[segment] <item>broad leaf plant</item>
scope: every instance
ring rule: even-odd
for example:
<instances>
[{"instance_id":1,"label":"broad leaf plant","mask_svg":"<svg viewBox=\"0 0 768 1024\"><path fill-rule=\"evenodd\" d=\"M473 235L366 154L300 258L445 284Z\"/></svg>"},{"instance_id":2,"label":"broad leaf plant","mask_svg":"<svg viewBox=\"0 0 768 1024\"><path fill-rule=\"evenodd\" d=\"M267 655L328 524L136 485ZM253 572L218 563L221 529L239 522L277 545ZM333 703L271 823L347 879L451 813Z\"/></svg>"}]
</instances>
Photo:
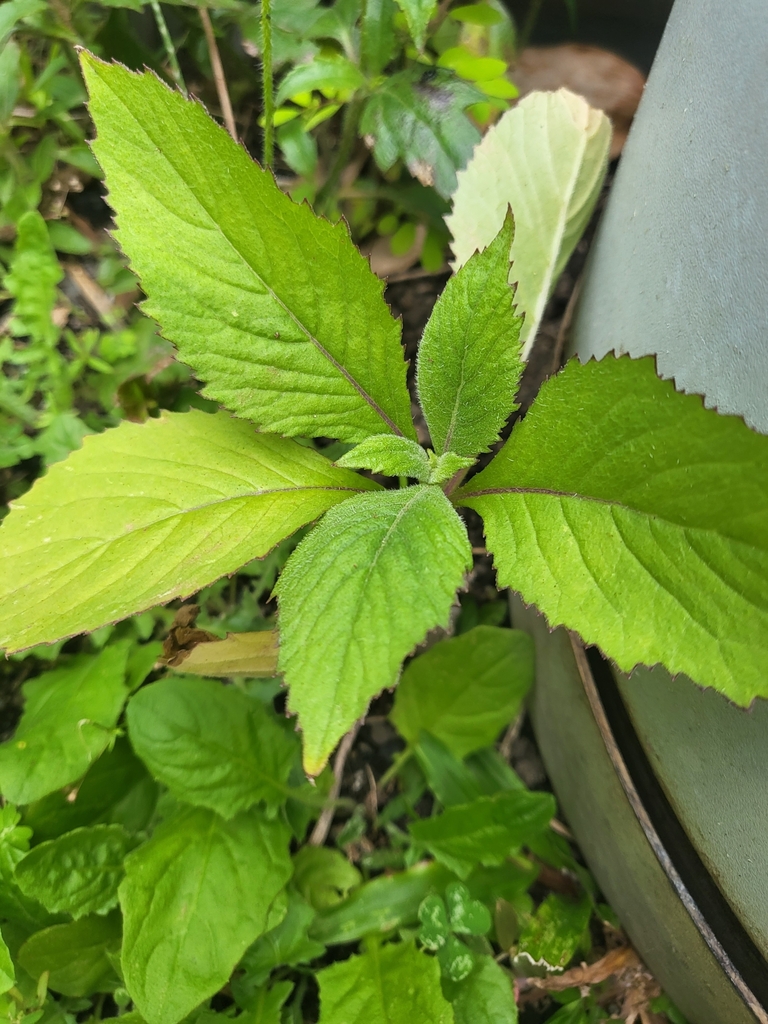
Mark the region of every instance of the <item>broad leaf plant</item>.
<instances>
[{"instance_id":1,"label":"broad leaf plant","mask_svg":"<svg viewBox=\"0 0 768 1024\"><path fill-rule=\"evenodd\" d=\"M658 662L743 704L768 693L768 440L658 378L652 359L609 358L583 365L574 360L544 385L533 406L486 468L472 475L478 456L493 447L513 408L521 373L521 321L508 280L514 225L511 213L488 248L471 256L447 285L425 330L418 357L416 388L434 448L426 450L416 440L398 324L383 299L382 286L351 242L345 224L331 224L291 200L204 111L148 74L137 74L82 54L98 136L92 147L106 174L121 245L148 295L144 306L223 410L167 414L93 435L16 502L1 531L0 643L10 651L59 640L190 594L267 552L302 526L318 521L290 557L278 581L280 667L302 732L305 771L318 775L341 736L363 715L373 695L397 683L403 660L435 626L445 626L473 556L459 508L480 513L500 584L603 650L623 670ZM306 442L322 436L355 445L334 465ZM231 812L263 789L255 776L252 794L230 794ZM205 809L190 811L189 831L205 830ZM354 470L371 471L401 484L389 488Z\"/></svg>"}]
</instances>

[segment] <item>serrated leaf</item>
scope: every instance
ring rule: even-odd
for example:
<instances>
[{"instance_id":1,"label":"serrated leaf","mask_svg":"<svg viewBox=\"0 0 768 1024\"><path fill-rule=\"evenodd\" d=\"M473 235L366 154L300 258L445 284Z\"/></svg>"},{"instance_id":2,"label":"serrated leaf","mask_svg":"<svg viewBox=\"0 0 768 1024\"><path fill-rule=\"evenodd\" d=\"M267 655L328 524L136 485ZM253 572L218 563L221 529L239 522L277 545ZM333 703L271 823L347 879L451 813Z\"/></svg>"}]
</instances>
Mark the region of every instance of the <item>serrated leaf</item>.
<instances>
[{"instance_id":1,"label":"serrated leaf","mask_svg":"<svg viewBox=\"0 0 768 1024\"><path fill-rule=\"evenodd\" d=\"M502 792L490 797L481 797L468 804L451 806L437 816L415 821L409 826L412 837L428 849L436 859L465 880L475 865L499 865L522 846L529 835L534 835L545 829L555 812L554 799L548 794L516 790Z\"/></svg>"},{"instance_id":2,"label":"serrated leaf","mask_svg":"<svg viewBox=\"0 0 768 1024\"><path fill-rule=\"evenodd\" d=\"M519 938L518 955L522 954L536 965L545 966L549 969L565 968L583 943L591 913L591 903L587 895L578 901L568 900L552 892L544 900L524 928Z\"/></svg>"},{"instance_id":3,"label":"serrated leaf","mask_svg":"<svg viewBox=\"0 0 768 1024\"><path fill-rule=\"evenodd\" d=\"M437 453L452 452L467 458L487 450L498 438L499 432L516 405L514 401L522 372L519 338L522 319L514 312L514 293L508 283L510 250L515 232L513 217L508 213L501 230L484 251L474 254L448 283L436 304L425 329L418 353L417 384L421 406Z\"/></svg>"},{"instance_id":4,"label":"serrated leaf","mask_svg":"<svg viewBox=\"0 0 768 1024\"><path fill-rule=\"evenodd\" d=\"M515 236L510 253L512 264L508 280L516 283L517 313L526 315L521 334L524 359L529 353L547 301L560 274L588 222L600 192L607 165L611 128L606 116L566 89L555 92L532 92L498 120L476 148L466 170L459 174L458 186L453 197L453 210L445 221L454 238L452 246L458 267L464 265L476 250L486 248L497 235L510 205L515 219Z\"/></svg>"},{"instance_id":5,"label":"serrated leaf","mask_svg":"<svg viewBox=\"0 0 768 1024\"><path fill-rule=\"evenodd\" d=\"M138 758L133 754L126 738L122 737L117 739L112 749L101 755L75 789L56 791L43 798L28 805L24 810L24 822L33 830L36 842L49 840L76 829L101 823L119 823L132 830L125 810L135 811L143 793L149 801L148 812L152 811L157 787ZM144 828L148 819L148 813L146 819L136 821L137 828Z\"/></svg>"},{"instance_id":6,"label":"serrated leaf","mask_svg":"<svg viewBox=\"0 0 768 1024\"><path fill-rule=\"evenodd\" d=\"M330 436L353 442L386 431L414 437L399 328L383 299L383 287L352 243L345 224L331 225L282 193L269 172L265 172L195 103L170 90L151 74L136 74L84 54L81 61L90 96L90 110L99 134L93 148L106 174L110 201L117 213L117 236L148 296L144 310L161 324L164 334L178 345L181 356L207 384L203 393L257 424L260 430L293 435Z\"/></svg>"},{"instance_id":7,"label":"serrated leaf","mask_svg":"<svg viewBox=\"0 0 768 1024\"><path fill-rule=\"evenodd\" d=\"M340 738L364 712L374 694L396 683L402 660L432 627L446 624L455 593L472 561L465 528L440 489L433 486L416 486L395 491L387 491L345 502L304 539L291 556L275 588L279 600L281 644L279 665L290 687L289 709L298 712L303 733L305 770L317 775Z\"/></svg>"},{"instance_id":8,"label":"serrated leaf","mask_svg":"<svg viewBox=\"0 0 768 1024\"><path fill-rule=\"evenodd\" d=\"M168 666L175 671L187 674L228 678L244 676L254 678L267 678L277 675L278 635L276 630L264 630L255 632L229 633L224 640L199 643L189 651L181 651L175 656L173 664Z\"/></svg>"},{"instance_id":9,"label":"serrated leaf","mask_svg":"<svg viewBox=\"0 0 768 1024\"><path fill-rule=\"evenodd\" d=\"M430 461L427 453L418 443L406 438L393 437L392 435L378 435L363 441L336 461L337 466L348 468L361 468L390 476L403 476L426 482L430 474Z\"/></svg>"},{"instance_id":10,"label":"serrated leaf","mask_svg":"<svg viewBox=\"0 0 768 1024\"><path fill-rule=\"evenodd\" d=\"M447 979L443 979L443 992L451 1003L454 1012L455 1024L517 1024L518 1016L512 979L494 960L491 956L478 957L474 970L464 980L457 982Z\"/></svg>"},{"instance_id":11,"label":"serrated leaf","mask_svg":"<svg viewBox=\"0 0 768 1024\"><path fill-rule=\"evenodd\" d=\"M471 457L463 457L451 452L445 452L438 457L432 452L428 452L431 467L427 483L442 484L449 480L461 470L467 470L476 461Z\"/></svg>"},{"instance_id":12,"label":"serrated leaf","mask_svg":"<svg viewBox=\"0 0 768 1024\"><path fill-rule=\"evenodd\" d=\"M479 626L459 636L439 641L407 666L398 687L390 717L402 736L413 744L424 730L438 739L458 758L494 743L501 729L515 718L533 681L534 653L531 638L521 631L489 626Z\"/></svg>"},{"instance_id":13,"label":"serrated leaf","mask_svg":"<svg viewBox=\"0 0 768 1024\"><path fill-rule=\"evenodd\" d=\"M291 69L282 80L275 96L275 102L278 106L295 95L320 89L355 90L365 84L365 78L356 65L341 55L330 57L315 57L306 63L298 64Z\"/></svg>"},{"instance_id":14,"label":"serrated leaf","mask_svg":"<svg viewBox=\"0 0 768 1024\"><path fill-rule=\"evenodd\" d=\"M98 656L78 655L66 665L27 681L22 689L25 700L24 712L13 738L0 745L0 791L7 800L22 804L36 800L80 778L96 758L107 748L128 693L124 683L128 645L121 643L104 649Z\"/></svg>"},{"instance_id":15,"label":"serrated leaf","mask_svg":"<svg viewBox=\"0 0 768 1024\"><path fill-rule=\"evenodd\" d=\"M117 905L117 888L123 876L123 861L132 844L129 834L119 825L98 825L93 827L77 829L54 840L39 844L18 864L15 874L16 883L27 897L37 899L49 912L67 912L76 920L88 914L104 914Z\"/></svg>"},{"instance_id":16,"label":"serrated leaf","mask_svg":"<svg viewBox=\"0 0 768 1024\"><path fill-rule=\"evenodd\" d=\"M5 993L14 986L16 980L14 967L9 950L1 934L0 935L0 995Z\"/></svg>"},{"instance_id":17,"label":"serrated leaf","mask_svg":"<svg viewBox=\"0 0 768 1024\"><path fill-rule=\"evenodd\" d=\"M768 696L768 438L750 431L742 420L705 409L700 398L677 393L672 382L657 379L653 359L608 358L581 366L576 360L544 385L535 404L489 467L464 487L456 503L469 505L482 514L489 548L493 551L500 587L510 586L543 611L552 626L563 624L579 632L586 643L599 645L626 673L639 663L663 663L672 674L680 672L746 706L756 696Z\"/></svg>"},{"instance_id":18,"label":"serrated leaf","mask_svg":"<svg viewBox=\"0 0 768 1024\"><path fill-rule=\"evenodd\" d=\"M333 906L340 902L361 883L362 877L359 872L340 851L327 847L308 845L301 848L294 857L294 872L292 884L315 910L322 910Z\"/></svg>"},{"instance_id":19,"label":"serrated leaf","mask_svg":"<svg viewBox=\"0 0 768 1024\"><path fill-rule=\"evenodd\" d=\"M312 907L296 894L290 893L286 916L279 925L260 937L246 952L240 965L246 974L246 978L252 985L261 986L266 982L272 970L281 966L294 966L317 958L325 952L325 945L309 937L309 929L316 915ZM243 988L243 983L239 982L238 997Z\"/></svg>"},{"instance_id":20,"label":"serrated leaf","mask_svg":"<svg viewBox=\"0 0 768 1024\"><path fill-rule=\"evenodd\" d=\"M127 988L147 1024L174 1024L224 985L246 948L267 929L269 908L290 876L289 830L280 820L268 821L262 812L253 809L227 821L208 809L186 807L158 827L149 841L126 858L126 877L118 891L125 920L122 961Z\"/></svg>"},{"instance_id":21,"label":"serrated leaf","mask_svg":"<svg viewBox=\"0 0 768 1024\"><path fill-rule=\"evenodd\" d=\"M194 410L187 413L166 413L143 424L124 422L118 427L85 439L83 447L53 468L15 503L0 529L0 553L5 569L0 587L0 645L15 650L93 629L181 595L188 595L269 551L275 544L353 493L378 487L371 481L335 467L317 453L290 440L255 433L250 425L222 413L211 415Z\"/></svg>"},{"instance_id":22,"label":"serrated leaf","mask_svg":"<svg viewBox=\"0 0 768 1024\"><path fill-rule=\"evenodd\" d=\"M411 1024L416 1020L421 1024L452 1024L451 1008L442 995L437 960L419 951L411 942L381 946L372 941L364 952L317 972L321 1002L320 1024Z\"/></svg>"},{"instance_id":23,"label":"serrated leaf","mask_svg":"<svg viewBox=\"0 0 768 1024\"><path fill-rule=\"evenodd\" d=\"M70 997L83 997L99 991L110 992L116 988L120 981L110 961L110 955L119 951L121 931L120 913L115 911L105 917L90 916L71 923L54 925L32 935L19 950L18 961L33 979L38 979L45 971L49 972L48 986L54 991Z\"/></svg>"},{"instance_id":24,"label":"serrated leaf","mask_svg":"<svg viewBox=\"0 0 768 1024\"><path fill-rule=\"evenodd\" d=\"M480 138L479 133L463 112L470 105L485 98L481 92L444 69L429 69L430 77L425 79L421 70L415 68L393 74L366 101L361 121L361 132L372 139L374 158L383 171L389 170L398 159L402 159L411 173L424 185L433 185L445 199L456 189L456 171L465 165Z\"/></svg>"},{"instance_id":25,"label":"serrated leaf","mask_svg":"<svg viewBox=\"0 0 768 1024\"><path fill-rule=\"evenodd\" d=\"M127 705L127 723L132 746L156 779L168 787L179 800L215 810L228 819L262 800L272 814L290 793L287 781L297 753L296 739L281 728L272 710L231 686L195 677L170 677L142 688Z\"/></svg>"},{"instance_id":26,"label":"serrated leaf","mask_svg":"<svg viewBox=\"0 0 768 1024\"><path fill-rule=\"evenodd\" d=\"M409 30L418 50L423 51L429 21L437 11L437 0L395 0L405 15Z\"/></svg>"},{"instance_id":27,"label":"serrated leaf","mask_svg":"<svg viewBox=\"0 0 768 1024\"><path fill-rule=\"evenodd\" d=\"M59 328L55 326L51 317L56 300L56 285L62 280L63 272L49 238L45 220L37 211L27 211L19 220L17 228L18 232L9 271L3 282L4 286L14 299L11 319L7 329L15 336L28 336L34 341L54 345L59 335Z\"/></svg>"}]
</instances>

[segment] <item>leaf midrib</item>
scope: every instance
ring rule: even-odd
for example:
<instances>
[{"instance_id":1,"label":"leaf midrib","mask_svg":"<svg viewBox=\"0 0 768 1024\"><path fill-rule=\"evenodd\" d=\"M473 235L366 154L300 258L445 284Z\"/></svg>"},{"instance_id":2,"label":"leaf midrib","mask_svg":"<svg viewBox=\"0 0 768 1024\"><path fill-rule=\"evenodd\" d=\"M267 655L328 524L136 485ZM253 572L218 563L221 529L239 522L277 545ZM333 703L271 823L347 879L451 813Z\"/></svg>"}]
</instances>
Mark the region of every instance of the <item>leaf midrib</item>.
<instances>
[{"instance_id":1,"label":"leaf midrib","mask_svg":"<svg viewBox=\"0 0 768 1024\"><path fill-rule=\"evenodd\" d=\"M172 168L216 230L273 299L293 321L319 353L331 363L369 406L398 437L405 435L358 381L331 354L276 293L244 255L218 222L199 196L191 187L173 160L163 151L162 156ZM103 82L145 135L150 143L154 146L158 144L109 82L102 78ZM176 216L158 197L153 195L154 199L162 204L172 215Z\"/></svg>"}]
</instances>

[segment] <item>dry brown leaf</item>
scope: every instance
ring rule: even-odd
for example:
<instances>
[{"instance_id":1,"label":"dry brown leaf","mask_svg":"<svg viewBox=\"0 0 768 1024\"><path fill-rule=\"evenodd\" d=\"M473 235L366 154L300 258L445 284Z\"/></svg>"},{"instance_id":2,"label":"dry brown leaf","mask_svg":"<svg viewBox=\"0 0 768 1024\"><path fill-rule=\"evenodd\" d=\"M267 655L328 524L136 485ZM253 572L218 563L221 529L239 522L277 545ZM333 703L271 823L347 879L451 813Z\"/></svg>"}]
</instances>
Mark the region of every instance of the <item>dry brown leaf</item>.
<instances>
[{"instance_id":1,"label":"dry brown leaf","mask_svg":"<svg viewBox=\"0 0 768 1024\"><path fill-rule=\"evenodd\" d=\"M643 93L645 78L637 68L619 56L601 48L584 44L570 43L552 47L529 47L523 50L510 75L523 96L535 90L549 91L564 87L584 97L590 105L604 111L612 121L613 133L610 156L614 159L621 152L632 120Z\"/></svg>"},{"instance_id":2,"label":"dry brown leaf","mask_svg":"<svg viewBox=\"0 0 768 1024\"><path fill-rule=\"evenodd\" d=\"M224 640L209 634L190 649L180 651L168 665L182 673L213 677L241 677L262 678L277 676L278 636L276 629L253 632L229 633ZM205 633L201 630L193 631L198 634Z\"/></svg>"},{"instance_id":3,"label":"dry brown leaf","mask_svg":"<svg viewBox=\"0 0 768 1024\"><path fill-rule=\"evenodd\" d=\"M221 640L217 636L207 631L195 628L195 621L200 609L198 605L192 603L181 606L177 611L168 635L163 642L163 652L159 662L169 667L177 667L198 644Z\"/></svg>"}]
</instances>

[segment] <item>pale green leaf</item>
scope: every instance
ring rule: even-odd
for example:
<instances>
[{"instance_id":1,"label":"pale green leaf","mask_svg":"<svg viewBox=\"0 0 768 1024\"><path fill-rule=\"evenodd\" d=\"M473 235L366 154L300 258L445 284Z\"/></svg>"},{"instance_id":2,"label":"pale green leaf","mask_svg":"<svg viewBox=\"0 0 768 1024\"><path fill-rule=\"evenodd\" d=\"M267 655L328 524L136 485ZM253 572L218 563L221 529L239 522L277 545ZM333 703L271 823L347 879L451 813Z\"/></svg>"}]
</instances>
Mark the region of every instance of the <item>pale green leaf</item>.
<instances>
[{"instance_id":1,"label":"pale green leaf","mask_svg":"<svg viewBox=\"0 0 768 1024\"><path fill-rule=\"evenodd\" d=\"M32 935L19 950L18 962L34 980L45 972L50 972L48 982L50 989L66 996L81 997L100 991L113 991L120 982L109 958L120 950L121 924L119 911L114 911L106 916L90 916L71 923L54 925Z\"/></svg>"},{"instance_id":2,"label":"pale green leaf","mask_svg":"<svg viewBox=\"0 0 768 1024\"><path fill-rule=\"evenodd\" d=\"M316 452L290 440L255 433L251 426L224 413L213 415L194 410L187 413L166 413L143 424L124 422L118 427L86 438L82 448L55 466L15 503L0 529L0 554L5 569L0 586L0 645L15 650L93 629L182 595L186 596L253 559L265 555L276 543L350 495L379 486L357 475L336 468Z\"/></svg>"},{"instance_id":3,"label":"pale green leaf","mask_svg":"<svg viewBox=\"0 0 768 1024\"><path fill-rule=\"evenodd\" d=\"M443 979L443 992L452 1005L456 1024L517 1024L518 1019L513 980L495 961L490 955L477 958L474 970L461 982Z\"/></svg>"},{"instance_id":4,"label":"pale green leaf","mask_svg":"<svg viewBox=\"0 0 768 1024\"><path fill-rule=\"evenodd\" d=\"M15 971L9 950L1 934L0 935L0 995L5 993L15 985Z\"/></svg>"},{"instance_id":5,"label":"pale green leaf","mask_svg":"<svg viewBox=\"0 0 768 1024\"><path fill-rule=\"evenodd\" d=\"M317 958L325 952L325 945L309 937L309 928L315 917L315 911L300 897L292 893L289 898L286 916L279 925L263 935L247 950L240 964L250 982L257 986L263 985L273 969L282 966L294 966ZM239 982L238 999L243 988L243 983Z\"/></svg>"},{"instance_id":6,"label":"pale green leaf","mask_svg":"<svg viewBox=\"0 0 768 1024\"><path fill-rule=\"evenodd\" d=\"M227 819L261 801L273 813L290 792L287 779L297 755L297 739L281 727L272 710L233 687L207 679L191 677L170 677L142 688L127 705L127 723L132 746L155 778L168 787L177 798L187 803L214 809Z\"/></svg>"},{"instance_id":7,"label":"pale green leaf","mask_svg":"<svg viewBox=\"0 0 768 1024\"><path fill-rule=\"evenodd\" d=\"M255 422L261 430L293 435L330 436L353 442L384 431L414 436L399 326L383 300L383 287L352 243L344 222L333 225L315 216L307 205L296 205L199 106L167 88L152 73L136 74L85 54L81 60L90 95L90 110L99 134L93 148L105 171L110 201L117 213L117 236L148 296L145 308L206 385L205 394Z\"/></svg>"},{"instance_id":8,"label":"pale green leaf","mask_svg":"<svg viewBox=\"0 0 768 1024\"><path fill-rule=\"evenodd\" d=\"M517 313L526 315L521 333L524 358L530 350L547 301L560 274L588 222L600 192L607 165L611 133L610 123L604 113L590 107L584 99L562 88L556 92L532 92L504 115L484 136L465 171L459 174L459 183L453 198L453 211L445 220L454 238L453 247L457 267L466 263L474 252L486 248L497 235L510 205L515 219L515 235L510 254L512 265L508 280L516 283Z\"/></svg>"},{"instance_id":9,"label":"pale green leaf","mask_svg":"<svg viewBox=\"0 0 768 1024\"><path fill-rule=\"evenodd\" d=\"M429 485L361 496L338 507L293 552L275 588L279 598L281 643L279 664L290 687L289 709L298 713L303 734L305 770L317 775L341 736L363 715L372 696L396 683L402 660L434 625L446 625L455 593L472 561L465 528L440 489Z\"/></svg>"},{"instance_id":10,"label":"pale green leaf","mask_svg":"<svg viewBox=\"0 0 768 1024\"><path fill-rule=\"evenodd\" d=\"M0 877L9 878L14 874L16 866L29 850L29 842L33 831L28 827L19 824L21 816L16 807L7 802L0 810Z\"/></svg>"},{"instance_id":11,"label":"pale green leaf","mask_svg":"<svg viewBox=\"0 0 768 1024\"><path fill-rule=\"evenodd\" d=\"M428 25L437 10L437 0L395 0L405 15L410 33L418 50L422 51L424 47Z\"/></svg>"},{"instance_id":12,"label":"pale green leaf","mask_svg":"<svg viewBox=\"0 0 768 1024\"><path fill-rule=\"evenodd\" d=\"M508 213L500 232L483 252L474 254L447 284L434 308L419 347L417 375L419 398L436 453L450 452L468 458L487 450L498 438L499 432L515 407L514 401L522 372L519 338L522 319L514 313L514 293L508 283L510 249L515 231L512 215Z\"/></svg>"},{"instance_id":13,"label":"pale green leaf","mask_svg":"<svg viewBox=\"0 0 768 1024\"><path fill-rule=\"evenodd\" d=\"M174 1024L225 984L246 948L266 930L270 907L290 876L289 829L279 820L268 821L258 809L242 813L229 822L207 809L185 808L158 827L149 841L126 859L126 877L120 887L120 900L125 920L122 961L127 988L147 1024Z\"/></svg>"},{"instance_id":14,"label":"pale green leaf","mask_svg":"<svg viewBox=\"0 0 768 1024\"><path fill-rule=\"evenodd\" d=\"M485 98L483 93L445 69L430 69L430 78L424 78L422 70L415 68L392 74L366 101L361 122L361 132L372 139L374 158L383 171L389 170L400 158L422 185L432 186L446 199L456 188L456 171L467 163L474 148L480 139L479 133L463 112L469 106Z\"/></svg>"},{"instance_id":15,"label":"pale green leaf","mask_svg":"<svg viewBox=\"0 0 768 1024\"><path fill-rule=\"evenodd\" d=\"M337 466L349 468L362 468L389 476L403 476L426 482L430 472L430 462L426 451L418 443L406 438L393 437L392 435L379 435L365 440L335 462Z\"/></svg>"},{"instance_id":16,"label":"pale green leaf","mask_svg":"<svg viewBox=\"0 0 768 1024\"><path fill-rule=\"evenodd\" d=\"M338 849L308 845L301 848L294 857L294 872L292 884L315 910L323 910L335 905L345 898L349 892L359 886L362 880L360 873Z\"/></svg>"},{"instance_id":17,"label":"pale green leaf","mask_svg":"<svg viewBox=\"0 0 768 1024\"><path fill-rule=\"evenodd\" d=\"M7 800L24 805L79 779L98 756L107 748L128 693L124 683L128 645L122 643L105 648L98 656L78 655L67 664L28 681L22 689L25 700L24 712L14 736L0 746L0 791Z\"/></svg>"},{"instance_id":18,"label":"pale green leaf","mask_svg":"<svg viewBox=\"0 0 768 1024\"><path fill-rule=\"evenodd\" d=\"M341 55L330 57L315 57L308 62L294 66L282 80L276 94L275 102L278 106L295 95L316 90L329 89L354 91L365 83L364 76L355 64Z\"/></svg>"},{"instance_id":19,"label":"pale green leaf","mask_svg":"<svg viewBox=\"0 0 768 1024\"><path fill-rule=\"evenodd\" d=\"M540 905L522 930L517 951L534 964L549 969L565 968L588 937L587 931L591 914L591 903L587 895L575 902L551 892Z\"/></svg>"},{"instance_id":20,"label":"pale green leaf","mask_svg":"<svg viewBox=\"0 0 768 1024\"><path fill-rule=\"evenodd\" d=\"M0 123L5 123L13 111L18 95L21 82L19 71L20 67L20 50L16 43L10 39L0 51Z\"/></svg>"},{"instance_id":21,"label":"pale green leaf","mask_svg":"<svg viewBox=\"0 0 768 1024\"><path fill-rule=\"evenodd\" d=\"M7 328L13 336L29 336L33 341L54 345L59 335L59 329L53 322L51 315L56 302L56 286L63 277L63 272L50 241L45 221L37 211L28 211L19 220L17 228L18 232L9 271L4 278L3 285L15 300L11 310L13 314Z\"/></svg>"},{"instance_id":22,"label":"pale green leaf","mask_svg":"<svg viewBox=\"0 0 768 1024\"><path fill-rule=\"evenodd\" d=\"M506 858L519 850L529 836L534 836L544 830L555 813L554 798L549 794L514 789L486 797L481 797L468 804L452 806L437 816L415 821L409 826L413 838L428 849L438 861L465 880L475 865L481 864L485 866L502 864Z\"/></svg>"},{"instance_id":23,"label":"pale green leaf","mask_svg":"<svg viewBox=\"0 0 768 1024\"><path fill-rule=\"evenodd\" d=\"M536 402L494 461L453 498L482 514L489 548L493 551L500 586L519 590L525 601L537 605L553 625L564 624L601 649L627 673L637 664L662 663L672 673L685 673L699 684L714 687L739 704L748 705L755 696L768 696L768 438L750 431L741 419L706 410L698 397L678 394L672 382L657 379L653 359L608 358L581 366L576 360L544 385Z\"/></svg>"},{"instance_id":24,"label":"pale green leaf","mask_svg":"<svg viewBox=\"0 0 768 1024\"><path fill-rule=\"evenodd\" d=\"M320 1024L415 1024L453 1024L453 1014L441 991L439 966L435 959L420 951L410 942L380 946L377 942L369 942L364 954L352 956L318 972L317 977L320 988Z\"/></svg>"},{"instance_id":25,"label":"pale green leaf","mask_svg":"<svg viewBox=\"0 0 768 1024\"><path fill-rule=\"evenodd\" d=\"M411 743L416 742L420 732L426 731L443 742L456 757L463 758L469 753L494 743L501 729L516 717L533 679L534 655L531 638L521 631L489 626L479 626L459 636L440 641L408 664L397 690L394 707L390 715L399 732Z\"/></svg>"},{"instance_id":26,"label":"pale green leaf","mask_svg":"<svg viewBox=\"0 0 768 1024\"><path fill-rule=\"evenodd\" d=\"M40 843L16 867L15 880L24 894L39 901L49 912L67 912L77 919L89 914L104 914L117 905L117 888L123 876L123 861L132 843L127 832L119 825L97 825L90 828L77 829L54 840Z\"/></svg>"},{"instance_id":27,"label":"pale green leaf","mask_svg":"<svg viewBox=\"0 0 768 1024\"><path fill-rule=\"evenodd\" d=\"M189 651L179 651L169 664L174 670L188 674L229 678L243 676L254 678L268 678L277 675L278 636L276 630L264 630L255 632L229 633L224 640L200 643Z\"/></svg>"}]
</instances>

